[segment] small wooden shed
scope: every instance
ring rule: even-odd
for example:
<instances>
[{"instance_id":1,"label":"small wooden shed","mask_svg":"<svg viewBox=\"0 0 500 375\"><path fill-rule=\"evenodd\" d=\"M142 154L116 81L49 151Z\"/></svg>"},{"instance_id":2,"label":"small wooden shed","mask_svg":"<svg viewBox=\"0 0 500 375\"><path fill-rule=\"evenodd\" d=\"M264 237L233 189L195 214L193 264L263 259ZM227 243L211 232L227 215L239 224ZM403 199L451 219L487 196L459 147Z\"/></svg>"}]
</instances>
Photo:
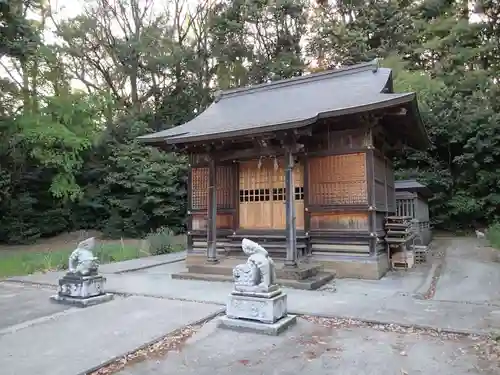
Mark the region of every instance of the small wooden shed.
<instances>
[{"instance_id":1,"label":"small wooden shed","mask_svg":"<svg viewBox=\"0 0 500 375\"><path fill-rule=\"evenodd\" d=\"M432 236L430 225L428 200L433 194L429 188L415 180L400 180L395 182L396 206L396 216L408 216L412 218L413 226L414 230L418 233L417 241L419 241L421 245L427 245L430 243Z\"/></svg>"},{"instance_id":2,"label":"small wooden shed","mask_svg":"<svg viewBox=\"0 0 500 375\"><path fill-rule=\"evenodd\" d=\"M393 93L392 70L379 67L376 61L343 68L250 87L229 90L219 93L212 104L196 118L180 126L140 137L140 141L164 149L187 153L190 157L188 211L188 241L187 272L179 277L215 280L231 279L232 267L246 258L240 248L242 238L247 237L263 244L277 263L279 282L284 286L287 278L297 279L294 285L305 288L316 288L330 276L319 279L318 269L340 276L379 279L389 268L384 239L384 221L386 216L396 211L393 165L387 155L404 144L417 149L425 149L430 143L419 115L415 93Z\"/></svg>"}]
</instances>

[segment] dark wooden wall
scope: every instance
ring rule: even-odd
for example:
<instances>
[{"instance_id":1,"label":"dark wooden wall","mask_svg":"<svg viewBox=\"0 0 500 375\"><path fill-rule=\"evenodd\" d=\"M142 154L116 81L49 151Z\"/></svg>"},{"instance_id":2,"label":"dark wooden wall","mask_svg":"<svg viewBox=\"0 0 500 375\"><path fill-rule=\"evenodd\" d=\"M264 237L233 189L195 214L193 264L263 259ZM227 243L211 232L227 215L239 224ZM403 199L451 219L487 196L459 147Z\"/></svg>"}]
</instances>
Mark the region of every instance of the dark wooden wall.
<instances>
[{"instance_id":1,"label":"dark wooden wall","mask_svg":"<svg viewBox=\"0 0 500 375\"><path fill-rule=\"evenodd\" d=\"M368 154L370 142L368 133L362 129L336 131L327 125L324 131L317 132L307 144L308 183L306 213L310 224L308 230L310 241L310 250L315 259L322 260L327 260L335 255L367 256L371 253L370 240L371 219L369 210L371 190L369 180L372 173Z\"/></svg>"},{"instance_id":2,"label":"dark wooden wall","mask_svg":"<svg viewBox=\"0 0 500 375\"><path fill-rule=\"evenodd\" d=\"M328 124L324 125L313 131L312 136L304 140L304 149L297 156L304 169L304 231L309 237L308 250L317 260L327 260L333 256L354 256L359 257L375 255L385 250L384 235L384 227L385 217L396 210L393 165L381 151L375 148L371 131L359 124L358 128L339 131ZM206 251L208 160L207 155L191 155L189 194L189 210L190 214L188 243L198 252ZM222 247L229 241L228 236L238 231L239 226L238 163L231 161L217 166L217 238L218 246Z\"/></svg>"}]
</instances>

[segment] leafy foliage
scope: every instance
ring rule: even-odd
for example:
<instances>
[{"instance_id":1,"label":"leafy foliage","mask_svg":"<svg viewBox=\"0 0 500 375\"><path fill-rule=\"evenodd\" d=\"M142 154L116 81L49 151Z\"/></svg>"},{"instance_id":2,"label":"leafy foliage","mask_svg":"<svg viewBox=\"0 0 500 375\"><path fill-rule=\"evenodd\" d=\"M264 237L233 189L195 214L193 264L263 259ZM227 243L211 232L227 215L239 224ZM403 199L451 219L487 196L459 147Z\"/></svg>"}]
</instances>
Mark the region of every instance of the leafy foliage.
<instances>
[{"instance_id":1,"label":"leafy foliage","mask_svg":"<svg viewBox=\"0 0 500 375\"><path fill-rule=\"evenodd\" d=\"M186 208L186 185L187 165L185 159L178 157L174 154L162 153L155 149L133 143L128 145L120 145L114 148L109 158L109 164L101 193L107 197L105 201L110 214L108 225L103 229L111 235L136 236L146 233L151 229L166 226L180 230L184 223Z\"/></svg>"},{"instance_id":2,"label":"leafy foliage","mask_svg":"<svg viewBox=\"0 0 500 375\"><path fill-rule=\"evenodd\" d=\"M24 59L28 57L39 42L39 38L33 25L25 16L29 10L33 10L39 7L39 2L36 0L0 0L0 57L6 55Z\"/></svg>"}]
</instances>

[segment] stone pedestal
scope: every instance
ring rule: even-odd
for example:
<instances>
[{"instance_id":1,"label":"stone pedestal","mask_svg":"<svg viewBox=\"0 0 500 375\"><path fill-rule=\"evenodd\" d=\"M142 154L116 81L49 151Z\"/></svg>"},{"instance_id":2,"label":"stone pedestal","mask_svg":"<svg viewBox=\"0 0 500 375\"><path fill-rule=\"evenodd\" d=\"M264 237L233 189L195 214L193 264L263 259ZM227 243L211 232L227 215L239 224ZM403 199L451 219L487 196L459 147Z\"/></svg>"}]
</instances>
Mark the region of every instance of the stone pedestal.
<instances>
[{"instance_id":1,"label":"stone pedestal","mask_svg":"<svg viewBox=\"0 0 500 375\"><path fill-rule=\"evenodd\" d=\"M270 298L266 298L243 295L231 295L226 310L226 314L229 318L253 320L265 323L274 323L280 319L287 315L287 296L284 292Z\"/></svg>"},{"instance_id":2,"label":"stone pedestal","mask_svg":"<svg viewBox=\"0 0 500 375\"><path fill-rule=\"evenodd\" d=\"M258 293L235 291L230 295L226 308L226 315L221 318L218 323L219 327L267 334L272 335L277 335L296 322L296 316L287 315L287 295L278 289L268 293Z\"/></svg>"},{"instance_id":3,"label":"stone pedestal","mask_svg":"<svg viewBox=\"0 0 500 375\"><path fill-rule=\"evenodd\" d=\"M249 256L246 264L240 264L233 268L234 290L229 297L226 309L226 315L217 322L219 327L273 335L277 335L296 322L296 317L287 314L287 296L276 282L276 272L274 263L264 248L251 240L242 239L242 251Z\"/></svg>"},{"instance_id":4,"label":"stone pedestal","mask_svg":"<svg viewBox=\"0 0 500 375\"><path fill-rule=\"evenodd\" d=\"M51 300L60 303L83 307L102 303L111 300L113 295L104 293L104 286L106 279L100 275L82 276L69 273L59 280L58 294L51 297Z\"/></svg>"}]
</instances>

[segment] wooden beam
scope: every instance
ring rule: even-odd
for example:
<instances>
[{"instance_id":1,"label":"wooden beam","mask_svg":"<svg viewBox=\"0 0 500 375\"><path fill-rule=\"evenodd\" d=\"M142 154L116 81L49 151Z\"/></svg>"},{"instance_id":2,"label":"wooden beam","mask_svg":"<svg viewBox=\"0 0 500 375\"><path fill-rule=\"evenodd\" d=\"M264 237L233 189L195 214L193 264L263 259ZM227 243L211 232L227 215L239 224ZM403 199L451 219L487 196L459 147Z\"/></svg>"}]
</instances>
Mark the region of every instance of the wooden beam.
<instances>
[{"instance_id":1,"label":"wooden beam","mask_svg":"<svg viewBox=\"0 0 500 375\"><path fill-rule=\"evenodd\" d=\"M218 160L223 161L247 159L254 157L265 156L270 156L278 154L283 152L282 148L268 147L264 149L260 149L255 147L253 148L244 149L228 151L218 153L217 156Z\"/></svg>"},{"instance_id":2,"label":"wooden beam","mask_svg":"<svg viewBox=\"0 0 500 375\"><path fill-rule=\"evenodd\" d=\"M258 144L251 148L232 150L216 152L216 156L219 161L227 161L232 160L236 161L242 159L250 159L255 157L264 156L270 156L283 155L285 152L283 146L279 146L268 144L266 142L266 146L259 147ZM303 144L298 143L289 147L293 153L297 153L301 152L304 148Z\"/></svg>"},{"instance_id":3,"label":"wooden beam","mask_svg":"<svg viewBox=\"0 0 500 375\"><path fill-rule=\"evenodd\" d=\"M312 136L312 125L311 125L304 128L296 129L293 130L293 132L297 137L308 136Z\"/></svg>"}]
</instances>

